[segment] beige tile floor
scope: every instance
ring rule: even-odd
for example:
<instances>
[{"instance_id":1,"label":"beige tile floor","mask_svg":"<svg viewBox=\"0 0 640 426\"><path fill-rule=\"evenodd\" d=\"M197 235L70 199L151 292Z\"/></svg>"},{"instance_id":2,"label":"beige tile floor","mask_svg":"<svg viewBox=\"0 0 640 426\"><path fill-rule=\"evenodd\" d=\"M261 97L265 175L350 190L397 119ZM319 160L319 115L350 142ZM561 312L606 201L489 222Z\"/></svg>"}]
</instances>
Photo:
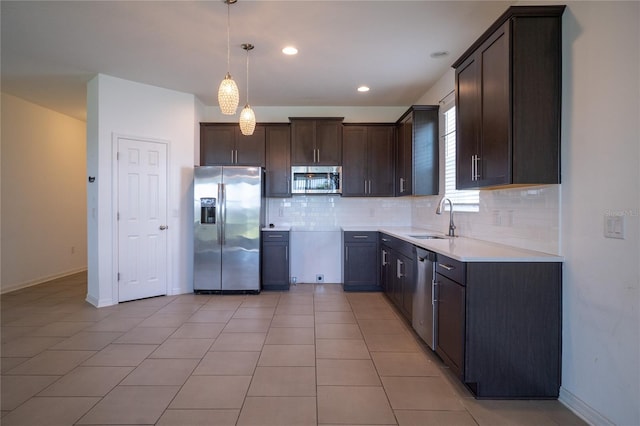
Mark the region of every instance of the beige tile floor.
<instances>
[{"instance_id":1,"label":"beige tile floor","mask_svg":"<svg viewBox=\"0 0 640 426\"><path fill-rule=\"evenodd\" d=\"M327 425L331 424L440 425L583 425L582 421L556 401L481 401L475 400L431 351L424 346L381 293L344 293L339 285L299 284L288 292L253 295L186 295L152 298L98 309L86 303L86 274L77 274L2 296L1 419L3 425L214 425Z\"/></svg>"}]
</instances>

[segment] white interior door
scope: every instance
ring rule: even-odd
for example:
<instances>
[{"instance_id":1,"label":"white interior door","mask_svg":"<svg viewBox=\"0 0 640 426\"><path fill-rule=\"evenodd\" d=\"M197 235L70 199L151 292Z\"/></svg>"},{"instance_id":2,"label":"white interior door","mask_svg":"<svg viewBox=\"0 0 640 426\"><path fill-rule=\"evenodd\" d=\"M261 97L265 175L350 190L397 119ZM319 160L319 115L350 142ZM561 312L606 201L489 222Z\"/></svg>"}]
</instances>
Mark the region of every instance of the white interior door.
<instances>
[{"instance_id":1,"label":"white interior door","mask_svg":"<svg viewBox=\"0 0 640 426\"><path fill-rule=\"evenodd\" d=\"M167 145L164 143L119 137L118 142L118 275L118 298L119 302L167 294Z\"/></svg>"}]
</instances>

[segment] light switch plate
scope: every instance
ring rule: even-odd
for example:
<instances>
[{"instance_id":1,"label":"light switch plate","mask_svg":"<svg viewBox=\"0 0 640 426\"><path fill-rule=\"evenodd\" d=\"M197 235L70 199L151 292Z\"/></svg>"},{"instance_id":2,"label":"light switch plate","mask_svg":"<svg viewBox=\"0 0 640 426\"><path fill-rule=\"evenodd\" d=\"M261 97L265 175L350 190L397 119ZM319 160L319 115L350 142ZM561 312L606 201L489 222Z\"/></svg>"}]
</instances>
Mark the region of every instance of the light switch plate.
<instances>
[{"instance_id":1,"label":"light switch plate","mask_svg":"<svg viewBox=\"0 0 640 426\"><path fill-rule=\"evenodd\" d=\"M609 238L620 239L624 239L625 217L624 215L605 215L604 222L604 237Z\"/></svg>"}]
</instances>

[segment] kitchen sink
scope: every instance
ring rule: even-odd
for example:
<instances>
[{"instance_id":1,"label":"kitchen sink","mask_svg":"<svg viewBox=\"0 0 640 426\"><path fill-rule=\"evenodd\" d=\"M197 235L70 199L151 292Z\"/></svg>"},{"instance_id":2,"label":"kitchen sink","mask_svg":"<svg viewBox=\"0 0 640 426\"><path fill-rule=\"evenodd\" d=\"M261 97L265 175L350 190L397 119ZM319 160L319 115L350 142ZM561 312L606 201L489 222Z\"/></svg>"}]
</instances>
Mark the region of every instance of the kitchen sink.
<instances>
[{"instance_id":1,"label":"kitchen sink","mask_svg":"<svg viewBox=\"0 0 640 426\"><path fill-rule=\"evenodd\" d=\"M418 239L445 239L447 238L443 236L433 235L407 235L411 238Z\"/></svg>"}]
</instances>

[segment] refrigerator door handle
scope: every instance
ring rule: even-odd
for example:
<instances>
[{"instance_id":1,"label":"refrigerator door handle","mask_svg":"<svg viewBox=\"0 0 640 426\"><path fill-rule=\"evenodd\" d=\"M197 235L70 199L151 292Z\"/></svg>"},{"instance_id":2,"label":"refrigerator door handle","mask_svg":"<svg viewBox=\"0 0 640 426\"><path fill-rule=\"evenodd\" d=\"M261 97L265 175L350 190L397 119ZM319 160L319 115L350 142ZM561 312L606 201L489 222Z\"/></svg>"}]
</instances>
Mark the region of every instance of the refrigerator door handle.
<instances>
[{"instance_id":1,"label":"refrigerator door handle","mask_svg":"<svg viewBox=\"0 0 640 426\"><path fill-rule=\"evenodd\" d=\"M218 201L219 205L218 212L219 218L218 216L217 225L218 243L222 245L225 243L224 229L225 211L225 193L224 184L220 183L218 186Z\"/></svg>"}]
</instances>

